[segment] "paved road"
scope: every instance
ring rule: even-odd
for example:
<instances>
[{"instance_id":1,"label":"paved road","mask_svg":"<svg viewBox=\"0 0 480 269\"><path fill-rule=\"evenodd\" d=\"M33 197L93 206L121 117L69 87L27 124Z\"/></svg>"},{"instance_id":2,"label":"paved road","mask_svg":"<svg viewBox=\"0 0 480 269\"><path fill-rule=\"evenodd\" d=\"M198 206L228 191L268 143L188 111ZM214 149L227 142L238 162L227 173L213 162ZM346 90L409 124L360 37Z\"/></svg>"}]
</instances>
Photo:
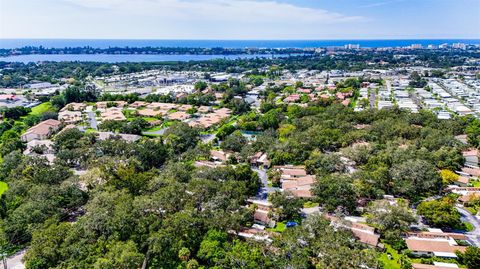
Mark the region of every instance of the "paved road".
<instances>
[{"instance_id":1,"label":"paved road","mask_svg":"<svg viewBox=\"0 0 480 269\"><path fill-rule=\"evenodd\" d=\"M457 205L456 208L461 215L461 219L462 221L471 223L474 227L474 230L466 233L467 237L478 247L480 247L480 220L478 219L474 216L468 211L461 207L461 206Z\"/></svg>"},{"instance_id":2,"label":"paved road","mask_svg":"<svg viewBox=\"0 0 480 269\"><path fill-rule=\"evenodd\" d=\"M388 79L385 80L386 83L387 91L391 93L392 91L391 81Z\"/></svg>"},{"instance_id":3,"label":"paved road","mask_svg":"<svg viewBox=\"0 0 480 269\"><path fill-rule=\"evenodd\" d=\"M369 97L370 103L370 108L373 109L376 107L376 102L375 89L370 89L370 99Z\"/></svg>"},{"instance_id":4,"label":"paved road","mask_svg":"<svg viewBox=\"0 0 480 269\"><path fill-rule=\"evenodd\" d=\"M322 213L321 208L318 206L314 206L316 207L308 208L303 208L302 207L301 212L308 216L311 215L315 214Z\"/></svg>"},{"instance_id":5,"label":"paved road","mask_svg":"<svg viewBox=\"0 0 480 269\"><path fill-rule=\"evenodd\" d=\"M251 169L258 174L261 180L262 184L263 185L262 190L266 191L269 194L275 192L279 190L279 188L271 187L268 186L268 182L266 170L262 169L254 168Z\"/></svg>"},{"instance_id":6,"label":"paved road","mask_svg":"<svg viewBox=\"0 0 480 269\"><path fill-rule=\"evenodd\" d=\"M95 129L93 130L98 130L98 124L96 118L96 114L91 110L93 109L92 106L88 106L86 109L87 115L88 115L88 119L90 124L90 128Z\"/></svg>"},{"instance_id":7,"label":"paved road","mask_svg":"<svg viewBox=\"0 0 480 269\"><path fill-rule=\"evenodd\" d=\"M143 135L163 135L168 128L168 127L155 131L151 132L142 132Z\"/></svg>"},{"instance_id":8,"label":"paved road","mask_svg":"<svg viewBox=\"0 0 480 269\"><path fill-rule=\"evenodd\" d=\"M8 258L7 259L7 268L10 269L24 269L25 267L24 263L22 262L22 258L23 258L25 254L25 250L23 250Z\"/></svg>"},{"instance_id":9,"label":"paved road","mask_svg":"<svg viewBox=\"0 0 480 269\"><path fill-rule=\"evenodd\" d=\"M216 136L217 135L211 134L207 134L205 135L201 135L200 138L203 143L207 144L214 140Z\"/></svg>"}]
</instances>

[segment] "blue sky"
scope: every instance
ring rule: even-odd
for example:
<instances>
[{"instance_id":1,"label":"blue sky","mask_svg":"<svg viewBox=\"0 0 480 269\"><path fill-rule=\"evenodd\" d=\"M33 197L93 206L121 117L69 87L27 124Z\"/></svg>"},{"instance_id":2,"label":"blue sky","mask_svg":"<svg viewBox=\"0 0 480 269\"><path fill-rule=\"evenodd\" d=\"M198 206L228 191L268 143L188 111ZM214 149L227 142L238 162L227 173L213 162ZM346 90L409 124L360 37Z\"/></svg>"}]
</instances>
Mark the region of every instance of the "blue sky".
<instances>
[{"instance_id":1,"label":"blue sky","mask_svg":"<svg viewBox=\"0 0 480 269\"><path fill-rule=\"evenodd\" d=\"M480 38L480 0L292 0L0 0L0 38L92 38L107 39L111 38L124 39L393 39L426 38Z\"/></svg>"}]
</instances>

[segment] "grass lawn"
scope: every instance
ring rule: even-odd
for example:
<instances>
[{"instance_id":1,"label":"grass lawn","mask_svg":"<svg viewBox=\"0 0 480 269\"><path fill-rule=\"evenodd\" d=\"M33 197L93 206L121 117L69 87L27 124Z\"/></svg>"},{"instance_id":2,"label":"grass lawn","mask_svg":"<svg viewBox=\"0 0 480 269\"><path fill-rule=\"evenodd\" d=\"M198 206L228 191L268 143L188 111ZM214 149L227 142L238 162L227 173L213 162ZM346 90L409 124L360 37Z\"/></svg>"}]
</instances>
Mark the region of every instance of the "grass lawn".
<instances>
[{"instance_id":1,"label":"grass lawn","mask_svg":"<svg viewBox=\"0 0 480 269\"><path fill-rule=\"evenodd\" d=\"M476 215L477 213L477 209L473 207L465 207L465 209L469 211L472 215Z\"/></svg>"},{"instance_id":2,"label":"grass lawn","mask_svg":"<svg viewBox=\"0 0 480 269\"><path fill-rule=\"evenodd\" d=\"M468 222L464 222L465 227L467 232L471 232L471 231L475 230L475 227L473 226L474 225Z\"/></svg>"},{"instance_id":3,"label":"grass lawn","mask_svg":"<svg viewBox=\"0 0 480 269\"><path fill-rule=\"evenodd\" d=\"M144 117L142 118L148 122L152 122L153 121L160 120L158 118L150 117Z\"/></svg>"},{"instance_id":4,"label":"grass lawn","mask_svg":"<svg viewBox=\"0 0 480 269\"><path fill-rule=\"evenodd\" d=\"M95 133L96 131L96 130L92 128L88 128L84 131L88 134L91 133Z\"/></svg>"},{"instance_id":5,"label":"grass lawn","mask_svg":"<svg viewBox=\"0 0 480 269\"><path fill-rule=\"evenodd\" d=\"M0 197L8 188L8 187L7 183L0 181Z\"/></svg>"},{"instance_id":6,"label":"grass lawn","mask_svg":"<svg viewBox=\"0 0 480 269\"><path fill-rule=\"evenodd\" d=\"M286 222L277 222L275 227L273 228L269 228L265 229L268 231L277 232L283 232L286 228Z\"/></svg>"},{"instance_id":7,"label":"grass lawn","mask_svg":"<svg viewBox=\"0 0 480 269\"><path fill-rule=\"evenodd\" d=\"M308 202L304 203L304 208L312 208L320 205L318 204L320 203L315 203L310 201L306 201Z\"/></svg>"},{"instance_id":8,"label":"grass lawn","mask_svg":"<svg viewBox=\"0 0 480 269\"><path fill-rule=\"evenodd\" d=\"M46 102L32 108L31 114L34 115L40 115L44 113L49 111L53 111L54 110L50 102Z\"/></svg>"},{"instance_id":9,"label":"grass lawn","mask_svg":"<svg viewBox=\"0 0 480 269\"><path fill-rule=\"evenodd\" d=\"M153 132L158 131L164 128L163 126L157 126L144 130L144 132Z\"/></svg>"},{"instance_id":10,"label":"grass lawn","mask_svg":"<svg viewBox=\"0 0 480 269\"><path fill-rule=\"evenodd\" d=\"M471 184L473 184L473 187L480 187L480 181L475 181Z\"/></svg>"},{"instance_id":11,"label":"grass lawn","mask_svg":"<svg viewBox=\"0 0 480 269\"><path fill-rule=\"evenodd\" d=\"M211 129L210 130L212 133L217 134L219 129L225 126L227 126L232 125L236 123L239 117L240 116L236 115L230 118L221 125Z\"/></svg>"},{"instance_id":12,"label":"grass lawn","mask_svg":"<svg viewBox=\"0 0 480 269\"><path fill-rule=\"evenodd\" d=\"M153 138L161 137L161 135L152 134L148 134L142 133L142 136Z\"/></svg>"},{"instance_id":13,"label":"grass lawn","mask_svg":"<svg viewBox=\"0 0 480 269\"><path fill-rule=\"evenodd\" d=\"M388 244L385 244L386 251L380 255L379 260L384 264L384 268L395 269L401 269L401 267L400 260L402 255L400 254ZM387 258L389 253L391 255L391 259Z\"/></svg>"}]
</instances>

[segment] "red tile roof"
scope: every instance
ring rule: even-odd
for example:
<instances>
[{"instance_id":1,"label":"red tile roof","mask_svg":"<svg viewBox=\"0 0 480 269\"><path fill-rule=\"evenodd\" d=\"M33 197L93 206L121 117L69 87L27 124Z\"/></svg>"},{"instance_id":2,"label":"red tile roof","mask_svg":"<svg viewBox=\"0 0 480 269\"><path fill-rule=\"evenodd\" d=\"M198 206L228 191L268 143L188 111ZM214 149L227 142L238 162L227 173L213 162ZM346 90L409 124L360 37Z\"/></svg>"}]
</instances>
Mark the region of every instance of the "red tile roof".
<instances>
[{"instance_id":1,"label":"red tile roof","mask_svg":"<svg viewBox=\"0 0 480 269\"><path fill-rule=\"evenodd\" d=\"M446 241L438 240L432 239L434 240L423 239L409 238L405 240L408 248L412 251L425 252L436 252L453 253L457 250L463 252L465 251L466 247L462 246L458 246L452 245Z\"/></svg>"},{"instance_id":2,"label":"red tile roof","mask_svg":"<svg viewBox=\"0 0 480 269\"><path fill-rule=\"evenodd\" d=\"M61 122L57 120L52 119L48 119L48 120L41 122L36 125L32 127L27 130L26 134L31 134L31 133L39 135L48 135L51 133L52 129L54 129L58 128L61 124Z\"/></svg>"}]
</instances>

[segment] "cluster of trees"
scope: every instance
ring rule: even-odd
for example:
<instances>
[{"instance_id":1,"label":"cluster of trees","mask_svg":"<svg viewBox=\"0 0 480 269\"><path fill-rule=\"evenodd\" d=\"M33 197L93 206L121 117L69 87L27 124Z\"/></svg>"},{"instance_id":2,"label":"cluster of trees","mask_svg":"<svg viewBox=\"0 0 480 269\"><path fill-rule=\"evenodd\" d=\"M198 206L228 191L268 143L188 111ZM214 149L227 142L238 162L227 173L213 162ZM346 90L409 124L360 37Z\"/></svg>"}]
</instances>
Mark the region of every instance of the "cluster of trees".
<instances>
[{"instance_id":1,"label":"cluster of trees","mask_svg":"<svg viewBox=\"0 0 480 269\"><path fill-rule=\"evenodd\" d=\"M136 118L130 122L126 121L122 121L108 120L101 123L98 127L101 130L115 132L119 133L130 134L141 135L143 130L151 125L148 122L142 118Z\"/></svg>"},{"instance_id":2,"label":"cluster of trees","mask_svg":"<svg viewBox=\"0 0 480 269\"><path fill-rule=\"evenodd\" d=\"M438 200L426 201L419 204L417 208L417 212L425 218L428 223L434 227L445 229L450 229L465 230L465 224L461 220L461 216L455 207L456 197L450 197L448 196Z\"/></svg>"},{"instance_id":3,"label":"cluster of trees","mask_svg":"<svg viewBox=\"0 0 480 269\"><path fill-rule=\"evenodd\" d=\"M468 129L470 119L455 119L446 121L438 120L435 115L427 111L422 111L418 114L413 114L397 109L375 111L367 110L357 113L352 113L351 109L338 105L328 105L324 107L318 104L304 108L297 106L286 106L271 104L262 106L262 115L251 112L240 117L236 126L224 126L219 129L219 135L224 141L222 148L240 153L243 158L253 152L267 152L273 164L305 164L309 172L318 176L317 187L314 191L321 203L332 212L340 208L346 212L353 213L358 201L362 199L377 199L387 194L408 199L415 203L431 195L439 194L443 184L449 184L448 180L442 180L439 170L451 172L460 169L465 161L460 152L465 147L454 137ZM263 132L254 143L247 144L235 129ZM347 166L351 161L355 162L356 172ZM346 161L340 157L348 157Z\"/></svg>"},{"instance_id":4,"label":"cluster of trees","mask_svg":"<svg viewBox=\"0 0 480 269\"><path fill-rule=\"evenodd\" d=\"M428 83L426 79L422 78L418 72L414 70L410 76L411 81L409 82L409 86L415 88L424 88Z\"/></svg>"},{"instance_id":5,"label":"cluster of trees","mask_svg":"<svg viewBox=\"0 0 480 269\"><path fill-rule=\"evenodd\" d=\"M3 157L13 151L22 150L26 147L20 138L20 134L30 127L35 125L41 121L49 119L58 119L58 114L53 111L47 111L41 114L32 114L30 108L20 107L14 107L10 108L4 108L1 112L4 118L0 123L0 157Z\"/></svg>"},{"instance_id":6,"label":"cluster of trees","mask_svg":"<svg viewBox=\"0 0 480 269\"><path fill-rule=\"evenodd\" d=\"M303 225L276 237L272 245L241 240L232 232L252 224L253 209L245 206L246 198L256 194L261 184L258 175L245 163L214 168L196 168L191 164L195 160L208 158L210 146L199 143L199 131L183 123L176 123L169 128L163 138L149 139L145 138L135 143L130 143L115 137L100 142L94 134L84 133L74 128L65 130L55 136L53 144L57 157L52 164L40 156L27 157L16 151L7 154L0 166L0 180L8 183L10 187L0 199L0 235L2 247L25 245L30 246L25 259L27 268L140 268L143 264L148 268L273 268L283 267L306 268L313 267L334 268L340 264L350 268L360 268L366 264L375 265L377 256L375 250L369 250L355 241L350 231L332 228L327 220L320 216L309 218ZM282 219L299 219L298 210L303 202L278 194L272 201L282 209L278 213ZM226 136L233 151L239 149L239 134L234 132ZM71 168L89 171L79 176L72 173Z\"/></svg>"},{"instance_id":7,"label":"cluster of trees","mask_svg":"<svg viewBox=\"0 0 480 269\"><path fill-rule=\"evenodd\" d=\"M17 120L21 117L25 116L31 112L31 109L26 107L20 106L16 106L18 107L2 107L1 109L1 113L4 119L10 119Z\"/></svg>"},{"instance_id":8,"label":"cluster of trees","mask_svg":"<svg viewBox=\"0 0 480 269\"><path fill-rule=\"evenodd\" d=\"M469 117L471 118L467 118L468 125L466 129L466 131L468 143L476 147L480 147L480 120L477 119L473 117Z\"/></svg>"},{"instance_id":9,"label":"cluster of trees","mask_svg":"<svg viewBox=\"0 0 480 269\"><path fill-rule=\"evenodd\" d=\"M148 268L361 268L377 265L377 252L356 243L350 231L334 228L322 216L314 216L302 221L299 210L305 201L282 194L271 194L277 220L295 220L303 224L274 237L271 245L240 240L234 233L252 224L253 208L245 206L246 199L256 194L261 184L258 176L247 163L248 157L259 151L267 153L273 165L290 164L306 165L308 172L317 176L312 202L318 202L328 213L355 214L360 203L378 200L387 194L406 199L394 205L381 201L371 202L366 208L367 220L381 231L384 240L398 250L405 247L400 236L415 219L408 205L440 192L450 171L458 170L464 163L461 151L465 146L453 137L472 127L474 120L466 118L439 121L434 114L424 111L414 114L398 109L352 113L352 109L338 104L323 103L319 101L306 107L277 105L271 101L261 107L262 114L240 110L237 124L223 125L218 131L222 149L236 153L235 164L212 168L197 168L192 163L209 158L210 144L199 143L200 131L183 123L173 123L161 138L145 138L132 144L117 137L101 141L94 135L74 129L65 130L54 137L55 161L50 163L42 157L24 157L16 146L2 154L4 160L0 165L0 180L8 183L10 187L0 199L0 238L5 238L5 246L31 245L25 260L28 268L140 268L143 264ZM454 222L457 218L451 204L446 199L421 203L417 209L429 222L440 227L458 228ZM136 120L128 123L106 121L99 128L137 134L147 122ZM217 87L242 95L245 85L240 81L232 80ZM15 127L15 121L1 122L2 141ZM260 134L249 143L239 130L255 130ZM473 248L463 259L464 265L474 262L477 249ZM356 79L344 83L341 87L354 89L359 86ZM273 183L278 185L279 174L269 172ZM88 171L80 176L72 173L72 168ZM2 150L9 147L2 142Z\"/></svg>"},{"instance_id":10,"label":"cluster of trees","mask_svg":"<svg viewBox=\"0 0 480 269\"><path fill-rule=\"evenodd\" d=\"M277 48L273 49L265 48L230 48L216 47L212 48L188 47L119 47L97 48L88 46L82 47L49 48L41 46L27 46L19 48L11 49L0 48L0 56L14 55L23 54L21 55L36 54L173 54L202 55L238 55L245 54L256 55L287 54L296 53L311 54L314 52L301 49L291 48Z\"/></svg>"},{"instance_id":11,"label":"cluster of trees","mask_svg":"<svg viewBox=\"0 0 480 269\"><path fill-rule=\"evenodd\" d=\"M82 81L89 76L102 76L136 72L155 69L165 69L177 71L226 72L232 73L249 72L269 66L273 67L264 74L270 77L275 77L279 75L280 70L297 70L301 69L316 70L339 70L358 71L368 68L401 68L416 63L408 57L395 58L396 51L357 51L352 53L338 54L334 56L319 54L294 54L287 57L243 59L231 60L222 59L207 61L140 63L116 63L74 62L50 62L39 65L32 63L14 63L0 62L0 68L2 72L0 79L0 87L19 87L35 80L45 81L53 83L63 83L62 78L68 78L77 81ZM480 53L473 51L438 51L414 50L407 53L415 57L415 61L422 61L424 66L440 68L445 68L464 65L467 59L480 57ZM374 65L367 65L367 63L374 63ZM405 50L400 53L405 54ZM383 64L388 61L388 65Z\"/></svg>"},{"instance_id":12,"label":"cluster of trees","mask_svg":"<svg viewBox=\"0 0 480 269\"><path fill-rule=\"evenodd\" d=\"M66 90L58 94L51 97L50 101L53 106L58 109L63 108L67 104L74 102L80 103L83 102L96 102L99 96L99 92L94 85L72 85L74 86L69 86Z\"/></svg>"},{"instance_id":13,"label":"cluster of trees","mask_svg":"<svg viewBox=\"0 0 480 269\"><path fill-rule=\"evenodd\" d=\"M383 240L397 250L402 250L406 248L402 235L416 219L408 204L416 204L428 197L439 195L444 187L455 180L454 172L462 167L464 162L461 152L466 146L454 137L467 131L470 143L474 145L478 122L470 117L458 118L446 121L438 120L435 115L427 111L414 114L398 109L376 111L368 110L353 114L351 109L338 105L323 105L319 103L303 108L296 106L287 106L264 103L261 108L262 115L251 112L240 117L237 126L224 126L218 130L223 141L221 145L223 149L236 152L242 160L258 151L267 152L273 165L292 164L305 165L308 172L317 176L317 182L313 190L315 197L313 201L318 203L327 211L331 213L362 214L355 209L371 200L366 208L367 220L381 233ZM416 211L433 227L448 229L466 229L465 224L461 222L460 215L456 209L454 197L446 197L439 200L426 201L419 204ZM280 195L272 197L272 201L283 210L276 213L284 220L297 219L302 202L294 199L288 199ZM253 143L245 143L237 129L257 130L262 132ZM386 194L402 198L394 205L380 199ZM278 172L269 171L269 178L274 186L278 186L280 176Z\"/></svg>"}]
</instances>

